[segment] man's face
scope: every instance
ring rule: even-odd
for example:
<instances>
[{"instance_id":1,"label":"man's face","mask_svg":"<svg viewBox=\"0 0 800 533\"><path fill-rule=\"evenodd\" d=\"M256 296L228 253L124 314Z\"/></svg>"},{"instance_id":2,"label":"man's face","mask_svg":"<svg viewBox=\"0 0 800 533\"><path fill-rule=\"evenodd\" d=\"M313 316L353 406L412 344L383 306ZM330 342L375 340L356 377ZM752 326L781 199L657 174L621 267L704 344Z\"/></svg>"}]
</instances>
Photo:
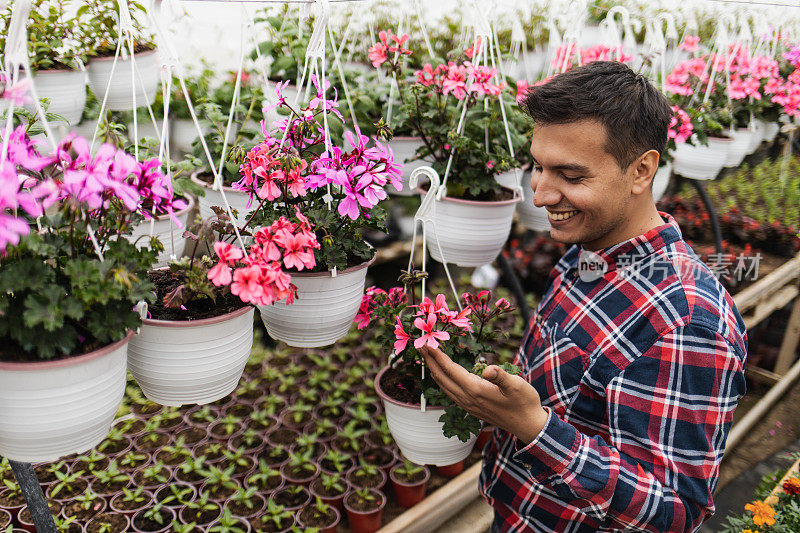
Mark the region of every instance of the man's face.
<instances>
[{"instance_id":1,"label":"man's face","mask_svg":"<svg viewBox=\"0 0 800 533\"><path fill-rule=\"evenodd\" d=\"M624 224L631 201L631 176L620 168L616 160L605 149L606 136L605 127L599 122L587 120L559 125L535 125L531 150L534 160L531 185L534 192L533 203L548 210L552 239L566 243L580 243L590 249L608 246L605 242L614 232Z\"/></svg>"}]
</instances>

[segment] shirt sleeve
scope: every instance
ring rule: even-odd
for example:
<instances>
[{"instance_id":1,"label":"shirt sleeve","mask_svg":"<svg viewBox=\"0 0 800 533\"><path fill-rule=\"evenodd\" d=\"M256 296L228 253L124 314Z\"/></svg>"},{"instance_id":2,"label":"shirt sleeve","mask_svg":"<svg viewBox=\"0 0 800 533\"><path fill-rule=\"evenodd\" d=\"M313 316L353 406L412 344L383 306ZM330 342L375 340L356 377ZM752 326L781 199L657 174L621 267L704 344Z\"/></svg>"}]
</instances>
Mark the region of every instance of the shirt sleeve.
<instances>
[{"instance_id":1,"label":"shirt sleeve","mask_svg":"<svg viewBox=\"0 0 800 533\"><path fill-rule=\"evenodd\" d=\"M547 423L536 439L525 447L520 441L513 459L525 468L536 482L550 486L554 491L587 514L624 530L662 532L694 531L714 509L712 497L734 409L745 390L743 351L730 344L717 332L706 327L689 324L675 329L655 342L650 349L625 367L606 387L610 443L599 436L587 436L551 411Z\"/></svg>"}]
</instances>

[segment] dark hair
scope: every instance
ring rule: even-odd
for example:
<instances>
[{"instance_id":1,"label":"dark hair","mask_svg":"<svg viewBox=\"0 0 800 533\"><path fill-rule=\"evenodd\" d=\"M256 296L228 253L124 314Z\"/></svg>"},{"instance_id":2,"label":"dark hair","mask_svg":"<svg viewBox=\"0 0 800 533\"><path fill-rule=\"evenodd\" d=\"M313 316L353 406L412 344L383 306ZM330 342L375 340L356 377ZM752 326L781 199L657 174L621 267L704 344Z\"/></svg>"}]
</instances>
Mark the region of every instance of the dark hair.
<instances>
[{"instance_id":1,"label":"dark hair","mask_svg":"<svg viewBox=\"0 0 800 533\"><path fill-rule=\"evenodd\" d=\"M635 74L628 66L616 61L595 61L555 76L545 84L534 87L528 92L522 103L523 109L532 117L534 124L553 125L593 119L603 124L607 132L606 151L616 159L620 167L625 169L640 155L651 149L657 150L661 155L666 148L668 127L673 113L666 97L651 84L644 76Z\"/></svg>"}]
</instances>

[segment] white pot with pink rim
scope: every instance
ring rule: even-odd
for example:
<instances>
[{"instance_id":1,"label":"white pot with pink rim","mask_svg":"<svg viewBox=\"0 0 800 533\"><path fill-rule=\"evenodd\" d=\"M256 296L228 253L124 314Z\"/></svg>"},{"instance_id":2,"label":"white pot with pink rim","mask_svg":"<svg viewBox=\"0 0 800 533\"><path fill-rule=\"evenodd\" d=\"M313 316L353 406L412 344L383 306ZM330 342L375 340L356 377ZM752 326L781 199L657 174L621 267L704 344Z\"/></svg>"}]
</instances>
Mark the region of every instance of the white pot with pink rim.
<instances>
[{"instance_id":1,"label":"white pot with pink rim","mask_svg":"<svg viewBox=\"0 0 800 533\"><path fill-rule=\"evenodd\" d=\"M508 189L504 189L512 198L496 201L477 201L446 197L436 200L433 224L428 226L427 248L431 257L437 261L451 263L464 267L476 267L490 263L498 256L509 235L515 209L521 199L519 195ZM421 191L424 197L427 192Z\"/></svg>"},{"instance_id":2,"label":"white pot with pink rim","mask_svg":"<svg viewBox=\"0 0 800 533\"><path fill-rule=\"evenodd\" d=\"M87 79L85 71L77 70L70 70L52 69L36 71L33 78L33 84L39 99L47 98L49 102L48 113L53 113L65 118L70 126L74 126L79 123L84 109L87 95L86 90ZM24 106L31 111L35 111L35 103L29 103Z\"/></svg>"},{"instance_id":3,"label":"white pot with pink rim","mask_svg":"<svg viewBox=\"0 0 800 533\"><path fill-rule=\"evenodd\" d=\"M443 466L454 464L466 458L473 449L477 435L472 435L465 443L456 437L445 437L442 431L443 423L439 421L444 411L444 407L434 406L427 406L423 412L420 403L406 403L392 398L381 388L381 381L389 366L378 372L374 382L375 389L382 402L389 429L403 456L415 464Z\"/></svg>"},{"instance_id":4,"label":"white pot with pink rim","mask_svg":"<svg viewBox=\"0 0 800 533\"><path fill-rule=\"evenodd\" d=\"M657 202L662 198L669 184L673 166L671 162L666 162L665 165L659 167L653 178L652 191L654 201Z\"/></svg>"},{"instance_id":5,"label":"white pot with pink rim","mask_svg":"<svg viewBox=\"0 0 800 533\"><path fill-rule=\"evenodd\" d=\"M336 273L331 271L311 273L307 272L291 273L291 283L297 287L297 297L293 304L287 305L284 300L268 306L259 306L262 319L270 337L294 347L311 348L327 346L339 340L347 334L358 311L364 291L367 269L374 261L374 257L368 261Z\"/></svg>"},{"instance_id":6,"label":"white pot with pink rim","mask_svg":"<svg viewBox=\"0 0 800 533\"><path fill-rule=\"evenodd\" d=\"M728 150L734 140L728 138L708 137L708 146L692 145L686 143L678 144L675 150L673 158L673 169L676 174L688 178L698 180L714 180L724 166L728 156Z\"/></svg>"},{"instance_id":7,"label":"white pot with pink rim","mask_svg":"<svg viewBox=\"0 0 800 533\"><path fill-rule=\"evenodd\" d=\"M204 319L179 321L144 318L138 334L130 341L128 368L147 398L156 403L169 406L211 403L230 394L237 386L250 355L253 343L253 327L254 307L247 305L238 310L218 316Z\"/></svg>"},{"instance_id":8,"label":"white pot with pink rim","mask_svg":"<svg viewBox=\"0 0 800 533\"><path fill-rule=\"evenodd\" d=\"M169 215L162 215L146 220L135 227L130 238L139 248L149 246L149 236L157 237L164 247L163 251L159 253L157 260L153 267L158 268L166 266L173 254L179 259L182 255L185 245L183 234L187 226L189 214L194 206L194 201L193 197L188 197L188 206L174 213L175 217L182 225L178 226Z\"/></svg>"},{"instance_id":9,"label":"white pot with pink rim","mask_svg":"<svg viewBox=\"0 0 800 533\"><path fill-rule=\"evenodd\" d=\"M101 103L108 87L108 94L106 104L108 109L118 111L131 110L154 103L160 76L160 65L156 49L123 58L121 52L114 66L114 56L94 57L89 61L88 72L89 86Z\"/></svg>"},{"instance_id":10,"label":"white pot with pink rim","mask_svg":"<svg viewBox=\"0 0 800 533\"><path fill-rule=\"evenodd\" d=\"M0 456L20 462L52 462L66 455L84 452L98 445L108 434L124 394L126 382L126 361L129 342L133 335L131 331L124 339L82 355L56 360L33 362L0 362Z\"/></svg>"},{"instance_id":11,"label":"white pot with pink rim","mask_svg":"<svg viewBox=\"0 0 800 533\"><path fill-rule=\"evenodd\" d=\"M204 220L210 218L215 215L212 207L217 206L225 209L225 202L221 191L213 188L212 184L202 179L201 180L196 173L191 176L192 181L202 187L205 191L205 195L198 198L198 206L200 215ZM248 208L250 198L248 192L235 189L229 186L222 186L227 201L231 208L237 211L235 222L240 229L248 219L250 212L255 209L256 205L251 204Z\"/></svg>"},{"instance_id":12,"label":"white pot with pink rim","mask_svg":"<svg viewBox=\"0 0 800 533\"><path fill-rule=\"evenodd\" d=\"M402 181L403 185L401 190L396 189L392 184L388 184L386 189L389 194L400 196L412 196L416 194L416 191L409 187L409 180L412 172L419 167L430 163L420 159L416 159L416 151L424 144L421 138L408 136L395 136L388 144L392 150L395 162L403 164L403 168Z\"/></svg>"}]
</instances>

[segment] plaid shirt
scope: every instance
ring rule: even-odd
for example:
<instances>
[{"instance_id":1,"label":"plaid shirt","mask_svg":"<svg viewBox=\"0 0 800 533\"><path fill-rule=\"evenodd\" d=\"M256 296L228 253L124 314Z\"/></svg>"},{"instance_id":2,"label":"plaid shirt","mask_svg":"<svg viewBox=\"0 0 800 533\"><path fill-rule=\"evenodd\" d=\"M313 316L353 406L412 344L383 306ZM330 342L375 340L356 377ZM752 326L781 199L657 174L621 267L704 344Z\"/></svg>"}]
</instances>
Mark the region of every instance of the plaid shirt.
<instances>
[{"instance_id":1,"label":"plaid shirt","mask_svg":"<svg viewBox=\"0 0 800 533\"><path fill-rule=\"evenodd\" d=\"M608 265L607 273L591 282L577 272L579 255L589 255L578 246L572 246L552 271L545 294L528 329L515 362L522 368L523 375L537 390L550 417L541 433L527 446L503 430L496 430L485 450L480 491L496 510L495 530L515 532L565 532L626 531L678 532L694 530L714 512L712 497L734 409L745 390L746 329L731 297L683 240L678 225L670 215L661 213L666 223L638 237L596 252Z\"/></svg>"}]
</instances>

